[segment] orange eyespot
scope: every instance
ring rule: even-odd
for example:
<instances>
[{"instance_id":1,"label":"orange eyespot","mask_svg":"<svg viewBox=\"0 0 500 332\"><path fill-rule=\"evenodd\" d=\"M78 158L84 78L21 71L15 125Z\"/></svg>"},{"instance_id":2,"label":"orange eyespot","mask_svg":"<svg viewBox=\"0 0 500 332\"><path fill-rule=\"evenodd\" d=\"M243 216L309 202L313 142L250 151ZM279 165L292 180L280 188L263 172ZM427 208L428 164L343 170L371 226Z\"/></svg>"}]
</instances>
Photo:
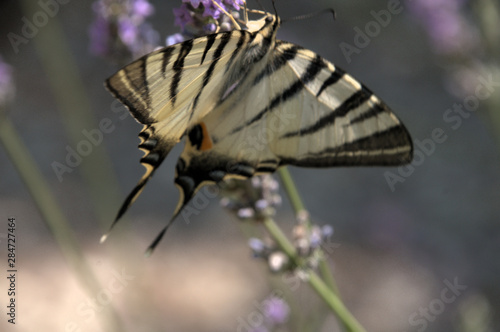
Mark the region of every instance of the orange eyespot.
<instances>
[{"instance_id":1,"label":"orange eyespot","mask_svg":"<svg viewBox=\"0 0 500 332\"><path fill-rule=\"evenodd\" d=\"M210 150L213 146L213 143L211 139L207 129L205 123L201 122L200 125L202 129L202 132L203 136L200 148L201 152L202 151Z\"/></svg>"}]
</instances>

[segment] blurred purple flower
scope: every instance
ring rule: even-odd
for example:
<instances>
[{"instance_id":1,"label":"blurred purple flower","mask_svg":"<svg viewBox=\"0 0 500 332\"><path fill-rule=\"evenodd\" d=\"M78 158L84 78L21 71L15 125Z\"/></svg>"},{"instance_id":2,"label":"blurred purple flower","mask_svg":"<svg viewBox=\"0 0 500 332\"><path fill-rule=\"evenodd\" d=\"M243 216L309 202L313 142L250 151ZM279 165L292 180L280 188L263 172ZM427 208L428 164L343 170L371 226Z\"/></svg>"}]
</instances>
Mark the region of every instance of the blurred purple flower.
<instances>
[{"instance_id":1,"label":"blurred purple flower","mask_svg":"<svg viewBox=\"0 0 500 332\"><path fill-rule=\"evenodd\" d=\"M133 4L133 11L135 14L145 18L152 15L154 12L154 7L147 1L149 0L136 0Z\"/></svg>"},{"instance_id":2,"label":"blurred purple flower","mask_svg":"<svg viewBox=\"0 0 500 332\"><path fill-rule=\"evenodd\" d=\"M95 15L95 19L89 29L90 41L90 50L93 54L114 59L120 61L129 61L131 57L135 58L150 52L156 48L158 44L158 33L145 20L154 13L154 7L146 0L97 0L92 5Z\"/></svg>"},{"instance_id":3,"label":"blurred purple flower","mask_svg":"<svg viewBox=\"0 0 500 332\"><path fill-rule=\"evenodd\" d=\"M184 36L182 34L178 33L171 35L166 38L166 46L170 46L181 42L185 40Z\"/></svg>"},{"instance_id":4,"label":"blurred purple flower","mask_svg":"<svg viewBox=\"0 0 500 332\"><path fill-rule=\"evenodd\" d=\"M14 94L14 86L12 80L12 67L3 61L2 57L0 55L0 106L3 106L9 102L13 98Z\"/></svg>"},{"instance_id":5,"label":"blurred purple flower","mask_svg":"<svg viewBox=\"0 0 500 332\"><path fill-rule=\"evenodd\" d=\"M252 218L256 220L262 220L266 217L274 215L276 207L280 205L281 201L281 197L279 194L279 184L271 175L264 175L262 176L255 176L248 180L233 180L225 182L222 188L222 196L221 205L227 209L235 212L239 219L247 219Z\"/></svg>"},{"instance_id":6,"label":"blurred purple flower","mask_svg":"<svg viewBox=\"0 0 500 332\"><path fill-rule=\"evenodd\" d=\"M103 56L107 54L108 50L110 37L109 26L108 22L103 16L98 16L90 27L89 29L90 43L90 52L95 55Z\"/></svg>"},{"instance_id":7,"label":"blurred purple flower","mask_svg":"<svg viewBox=\"0 0 500 332\"><path fill-rule=\"evenodd\" d=\"M248 243L250 247L254 252L254 253L259 255L265 251L266 247L265 243L259 239L257 238L250 238L248 242Z\"/></svg>"},{"instance_id":8,"label":"blurred purple flower","mask_svg":"<svg viewBox=\"0 0 500 332\"><path fill-rule=\"evenodd\" d=\"M204 31L208 34L215 33L217 29L217 25L213 23L208 23L208 24L204 26Z\"/></svg>"},{"instance_id":9,"label":"blurred purple flower","mask_svg":"<svg viewBox=\"0 0 500 332\"><path fill-rule=\"evenodd\" d=\"M290 311L288 304L282 299L278 297L273 296L265 301L265 315L268 319L273 325L279 325L284 323L287 321Z\"/></svg>"},{"instance_id":10,"label":"blurred purple flower","mask_svg":"<svg viewBox=\"0 0 500 332\"><path fill-rule=\"evenodd\" d=\"M244 5L244 0L216 0L217 7L212 0L183 0L182 6L174 9L175 25L181 28L181 33L185 39L189 39L221 31L227 31L234 28L230 22L229 17L223 13L220 7L224 8L224 10L231 13L236 17L238 17L237 11Z\"/></svg>"},{"instance_id":11,"label":"blurred purple flower","mask_svg":"<svg viewBox=\"0 0 500 332\"><path fill-rule=\"evenodd\" d=\"M184 29L186 25L192 23L193 19L191 13L191 11L188 6L189 5L183 4L178 8L174 8L173 11L175 18L175 25L179 26L182 29Z\"/></svg>"},{"instance_id":12,"label":"blurred purple flower","mask_svg":"<svg viewBox=\"0 0 500 332\"><path fill-rule=\"evenodd\" d=\"M202 16L211 17L217 20L223 12L220 8L216 6L215 6L211 1L209 6L205 6L205 9ZM221 7L226 11L227 11L226 4L225 6L224 2L219 0L220 1L216 1L219 5Z\"/></svg>"},{"instance_id":13,"label":"blurred purple flower","mask_svg":"<svg viewBox=\"0 0 500 332\"><path fill-rule=\"evenodd\" d=\"M184 0L181 2L185 3L189 3L191 4L193 8L198 8L200 4L203 4L204 7L206 7L212 4L212 1L210 0Z\"/></svg>"},{"instance_id":14,"label":"blurred purple flower","mask_svg":"<svg viewBox=\"0 0 500 332\"><path fill-rule=\"evenodd\" d=\"M437 52L445 54L454 54L473 48L476 42L473 30L466 18L462 14L462 9L468 0L421 0L407 3L413 14L423 25L430 37L434 47Z\"/></svg>"}]
</instances>

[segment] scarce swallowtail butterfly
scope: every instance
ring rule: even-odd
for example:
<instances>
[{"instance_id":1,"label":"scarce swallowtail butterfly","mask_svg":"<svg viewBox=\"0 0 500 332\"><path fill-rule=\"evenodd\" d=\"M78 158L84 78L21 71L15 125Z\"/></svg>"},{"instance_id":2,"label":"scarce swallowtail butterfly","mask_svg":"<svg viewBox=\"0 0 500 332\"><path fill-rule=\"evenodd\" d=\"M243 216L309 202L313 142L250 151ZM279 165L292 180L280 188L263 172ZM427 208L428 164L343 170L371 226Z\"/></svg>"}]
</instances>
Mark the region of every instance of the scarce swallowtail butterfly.
<instances>
[{"instance_id":1,"label":"scarce swallowtail butterfly","mask_svg":"<svg viewBox=\"0 0 500 332\"><path fill-rule=\"evenodd\" d=\"M257 174L274 172L278 167L288 165L308 167L355 166L367 165L402 165L412 160L412 142L408 132L393 111L367 88L341 69L313 52L298 45L275 39L281 19L273 14L263 12L263 18L248 22L247 29L217 33L183 42L157 50L140 58L117 72L105 82L107 89L128 108L137 121L144 125L139 135L141 141L139 148L145 152L141 160L146 172L124 202L113 225L118 221L139 195L147 182L174 146L185 136L185 147L177 162L175 183L180 190L180 198L172 218L152 244L150 250L156 246L173 220L202 186L219 182L232 177L249 178Z\"/></svg>"}]
</instances>

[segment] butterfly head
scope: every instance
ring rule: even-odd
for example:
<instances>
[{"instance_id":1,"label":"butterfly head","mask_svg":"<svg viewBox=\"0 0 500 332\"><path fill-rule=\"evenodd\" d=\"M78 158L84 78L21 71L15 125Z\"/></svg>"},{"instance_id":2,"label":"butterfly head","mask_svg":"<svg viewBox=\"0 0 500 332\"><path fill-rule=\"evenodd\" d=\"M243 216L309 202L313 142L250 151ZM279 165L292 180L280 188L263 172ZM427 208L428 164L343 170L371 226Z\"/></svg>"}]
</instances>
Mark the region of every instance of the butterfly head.
<instances>
[{"instance_id":1,"label":"butterfly head","mask_svg":"<svg viewBox=\"0 0 500 332\"><path fill-rule=\"evenodd\" d=\"M257 20L248 21L246 25L247 26L247 30L251 32L262 32L268 30L272 31L276 31L280 25L281 21L279 17L270 13L265 13L265 15L261 18Z\"/></svg>"}]
</instances>

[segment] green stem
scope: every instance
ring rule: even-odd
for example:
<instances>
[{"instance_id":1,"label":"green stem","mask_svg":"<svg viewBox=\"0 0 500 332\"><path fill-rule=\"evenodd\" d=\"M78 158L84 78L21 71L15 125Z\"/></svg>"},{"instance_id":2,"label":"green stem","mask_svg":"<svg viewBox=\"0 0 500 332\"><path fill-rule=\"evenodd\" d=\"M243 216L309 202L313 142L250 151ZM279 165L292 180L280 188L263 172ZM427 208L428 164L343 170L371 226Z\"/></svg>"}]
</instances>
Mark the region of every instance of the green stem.
<instances>
[{"instance_id":1,"label":"green stem","mask_svg":"<svg viewBox=\"0 0 500 332\"><path fill-rule=\"evenodd\" d=\"M295 211L296 215L302 211L307 211L291 175L287 167L283 167L278 170L281 180L293 207ZM329 289L340 299L340 293L337 285L323 252L323 254L319 262L319 269L321 276ZM306 227L310 228L311 220L308 218L306 222L307 226ZM341 322L343 324L342 328L345 330L349 330L347 326Z\"/></svg>"},{"instance_id":2,"label":"green stem","mask_svg":"<svg viewBox=\"0 0 500 332\"><path fill-rule=\"evenodd\" d=\"M338 287L325 258L323 256L319 262L319 268L320 274L329 288L340 298L340 293Z\"/></svg>"},{"instance_id":3,"label":"green stem","mask_svg":"<svg viewBox=\"0 0 500 332\"><path fill-rule=\"evenodd\" d=\"M304 204L297 189L293 180L290 173L286 167L281 167L278 171L280 177L286 192L288 196L296 214L301 211L305 211L306 209Z\"/></svg>"},{"instance_id":4,"label":"green stem","mask_svg":"<svg viewBox=\"0 0 500 332\"><path fill-rule=\"evenodd\" d=\"M279 226L275 223L273 219L269 217L264 219L264 224L266 228L272 236L280 246L287 256L294 260L297 265L302 265L300 261L295 248L282 231Z\"/></svg>"},{"instance_id":5,"label":"green stem","mask_svg":"<svg viewBox=\"0 0 500 332\"><path fill-rule=\"evenodd\" d=\"M66 36L57 16L55 16L41 29L32 41L46 75L49 86L53 95L72 148L76 149L79 143L87 139L82 133L83 129L92 132L98 131L104 135L100 130L100 122L93 116L92 107L85 92L85 88L77 65L66 41ZM96 213L97 219L101 224L102 229L108 230L109 222L114 215L116 206L120 203L117 199L120 195L116 178L113 171L111 162L103 146L104 137L100 143L95 144L91 153L85 157L79 166L84 179ZM21 4L26 17L31 17L41 10L37 1L27 0L22 0ZM110 107L107 107L101 119L112 118L109 114ZM61 181L70 176L64 173L59 175ZM70 10L68 8L61 6L60 11ZM60 160L64 164L64 159Z\"/></svg>"},{"instance_id":6,"label":"green stem","mask_svg":"<svg viewBox=\"0 0 500 332\"><path fill-rule=\"evenodd\" d=\"M320 296L337 316L345 329L350 332L365 332L364 328L360 325L344 305L336 293L313 271L308 268L300 257L298 256L294 246L293 246L277 224L270 218L266 218L264 221L264 225L273 238L292 261L296 264L298 268L308 271L308 281L311 286Z\"/></svg>"},{"instance_id":7,"label":"green stem","mask_svg":"<svg viewBox=\"0 0 500 332\"><path fill-rule=\"evenodd\" d=\"M30 193L37 207L59 246L68 263L74 270L82 283L87 289L92 297L102 289L100 285L87 263L77 242L77 240L67 220L60 209L47 183L40 172L26 147L22 142L13 125L0 109L0 141L10 159ZM112 307L108 307L107 321L109 331L118 331L122 330L121 325L117 316Z\"/></svg>"},{"instance_id":8,"label":"green stem","mask_svg":"<svg viewBox=\"0 0 500 332\"><path fill-rule=\"evenodd\" d=\"M340 298L329 288L317 274L312 271L309 274L308 282L313 288L323 299L333 311L334 311L346 330L350 332L367 332L348 310L344 305Z\"/></svg>"},{"instance_id":9,"label":"green stem","mask_svg":"<svg viewBox=\"0 0 500 332\"><path fill-rule=\"evenodd\" d=\"M278 170L279 174L284 187L296 214L302 211L307 211L291 175L287 167L283 167ZM332 275L329 267L324 257L322 257L319 264L320 272L323 278L327 284L329 288L333 291L339 296L338 288L334 279ZM308 218L307 223L307 227L310 228L310 221Z\"/></svg>"}]
</instances>

